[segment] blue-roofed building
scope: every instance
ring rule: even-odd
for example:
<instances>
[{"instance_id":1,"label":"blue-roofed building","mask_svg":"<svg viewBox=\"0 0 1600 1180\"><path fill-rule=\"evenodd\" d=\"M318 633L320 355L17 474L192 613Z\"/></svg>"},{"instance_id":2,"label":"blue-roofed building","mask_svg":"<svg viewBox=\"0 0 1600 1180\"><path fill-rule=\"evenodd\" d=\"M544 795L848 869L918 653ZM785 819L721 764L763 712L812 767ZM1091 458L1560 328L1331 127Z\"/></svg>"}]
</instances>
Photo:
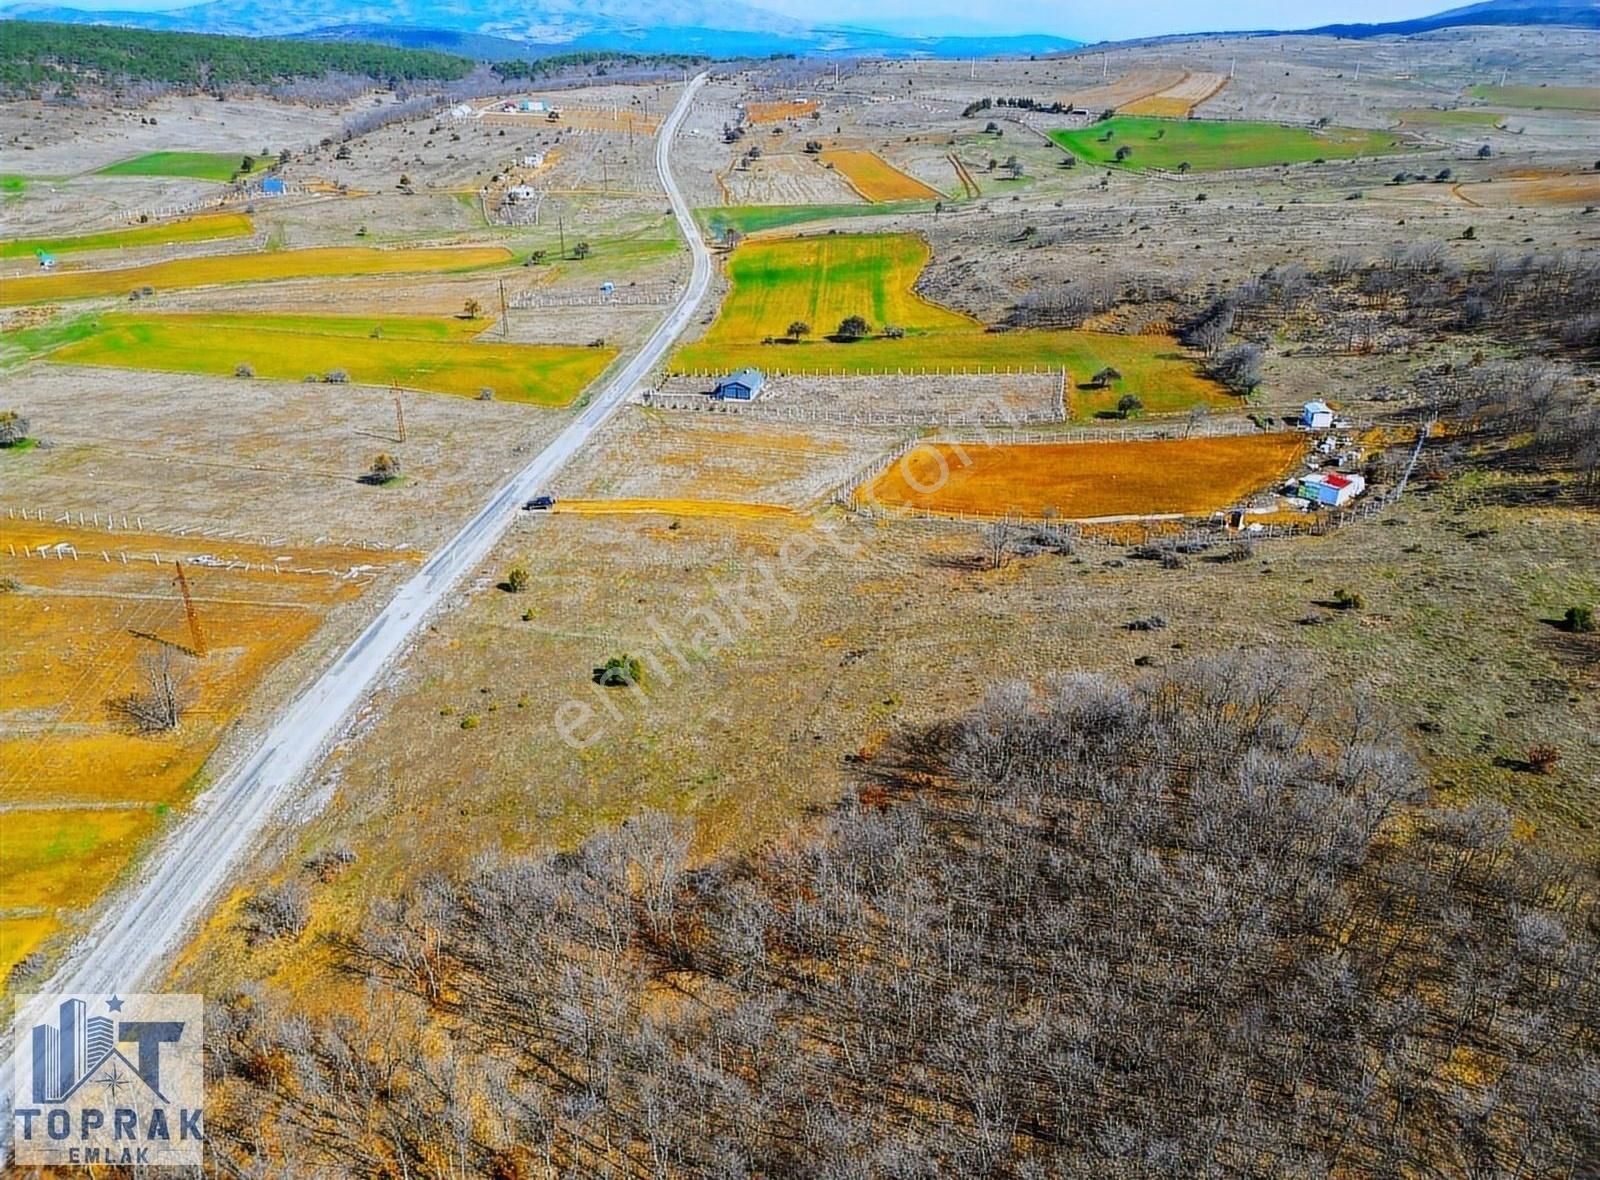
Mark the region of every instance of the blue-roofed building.
<instances>
[{"instance_id":1,"label":"blue-roofed building","mask_svg":"<svg viewBox=\"0 0 1600 1180\"><path fill-rule=\"evenodd\" d=\"M280 177L268 177L262 180L261 190L263 195L284 195L286 191L285 181Z\"/></svg>"},{"instance_id":2,"label":"blue-roofed building","mask_svg":"<svg viewBox=\"0 0 1600 1180\"><path fill-rule=\"evenodd\" d=\"M758 369L750 367L739 370L720 380L714 388L712 396L718 400L750 400L759 394L765 380L764 374Z\"/></svg>"}]
</instances>

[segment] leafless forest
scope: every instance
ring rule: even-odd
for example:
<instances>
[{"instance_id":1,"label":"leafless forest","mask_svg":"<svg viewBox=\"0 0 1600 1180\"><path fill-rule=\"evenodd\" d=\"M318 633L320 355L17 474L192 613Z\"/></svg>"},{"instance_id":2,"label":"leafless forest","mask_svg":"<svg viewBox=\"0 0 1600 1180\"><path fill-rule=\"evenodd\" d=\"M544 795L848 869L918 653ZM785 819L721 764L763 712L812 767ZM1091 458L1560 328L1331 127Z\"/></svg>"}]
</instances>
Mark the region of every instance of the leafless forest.
<instances>
[{"instance_id":1,"label":"leafless forest","mask_svg":"<svg viewBox=\"0 0 1600 1180\"><path fill-rule=\"evenodd\" d=\"M861 767L860 788L787 841L750 858L691 869L688 829L650 813L558 857L493 863L394 900L338 954L364 1005L329 1021L290 1014L269 994L241 992L209 1012L215 1137L237 1175L366 1176L1360 1176L1581 1177L1600 1156L1600 912L1577 871L1512 838L1507 814L1492 806L1444 808L1367 702L1310 695L1296 670L1264 659L1197 663L1129 686L1070 676L1043 692L1002 684L973 715L937 731L914 733Z\"/></svg>"}]
</instances>

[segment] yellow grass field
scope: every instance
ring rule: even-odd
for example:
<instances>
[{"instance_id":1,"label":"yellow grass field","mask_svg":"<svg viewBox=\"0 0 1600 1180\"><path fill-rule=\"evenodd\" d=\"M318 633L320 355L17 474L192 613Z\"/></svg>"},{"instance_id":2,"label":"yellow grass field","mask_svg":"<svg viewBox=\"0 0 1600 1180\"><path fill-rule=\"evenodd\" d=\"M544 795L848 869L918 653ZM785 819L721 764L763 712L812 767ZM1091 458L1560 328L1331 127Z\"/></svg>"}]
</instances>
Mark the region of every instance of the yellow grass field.
<instances>
[{"instance_id":1,"label":"yellow grass field","mask_svg":"<svg viewBox=\"0 0 1600 1180\"><path fill-rule=\"evenodd\" d=\"M268 671L307 639L334 605L359 594L364 583L319 573L225 570L206 561L268 563L287 554L291 570L338 569L392 562L396 554L330 548L276 552L228 541L118 533L7 519L0 522L0 576L17 579L18 586L0 598L0 815L0 989L11 966L89 905L131 860L167 810L186 801L209 755ZM141 661L152 653L192 644L170 559L183 556L209 650L197 661L179 653L192 701L179 731L142 737L123 727L106 703L141 686ZM65 542L80 555L42 558L29 552ZM148 559L152 550L163 556L160 566Z\"/></svg>"},{"instance_id":2,"label":"yellow grass field","mask_svg":"<svg viewBox=\"0 0 1600 1180\"><path fill-rule=\"evenodd\" d=\"M1453 192L1469 204L1500 207L1563 205L1587 206L1600 205L1600 173L1586 173L1513 176L1484 183L1457 185Z\"/></svg>"},{"instance_id":3,"label":"yellow grass field","mask_svg":"<svg viewBox=\"0 0 1600 1180\"><path fill-rule=\"evenodd\" d=\"M761 124L778 122L783 120L808 116L819 109L820 103L815 100L789 100L785 101L751 102L746 106L746 117L751 124Z\"/></svg>"},{"instance_id":4,"label":"yellow grass field","mask_svg":"<svg viewBox=\"0 0 1600 1180\"><path fill-rule=\"evenodd\" d=\"M355 384L391 385L474 398L486 387L500 400L549 406L569 405L611 362L618 350L580 346L505 344L471 339L486 328L484 322L442 317L257 316L196 314L142 315L109 314L99 319L95 333L51 353L51 362L232 376L239 364L250 364L258 378L294 380L342 369Z\"/></svg>"},{"instance_id":5,"label":"yellow grass field","mask_svg":"<svg viewBox=\"0 0 1600 1180\"><path fill-rule=\"evenodd\" d=\"M1169 118L1186 118L1202 103L1213 96L1225 86L1228 80L1226 74L1203 72L1187 72L1181 81L1157 93L1120 106L1118 113Z\"/></svg>"},{"instance_id":6,"label":"yellow grass field","mask_svg":"<svg viewBox=\"0 0 1600 1180\"><path fill-rule=\"evenodd\" d=\"M746 519L771 518L798 518L801 514L791 508L780 505L710 500L682 499L625 499L603 500L561 499L556 504L553 511L583 515L614 515L659 514L689 517Z\"/></svg>"},{"instance_id":7,"label":"yellow grass field","mask_svg":"<svg viewBox=\"0 0 1600 1180\"><path fill-rule=\"evenodd\" d=\"M1096 113L1106 110L1119 110L1131 104L1180 84L1187 73L1180 68L1138 68L1111 81L1081 89L1065 96L1064 101L1070 105Z\"/></svg>"},{"instance_id":8,"label":"yellow grass field","mask_svg":"<svg viewBox=\"0 0 1600 1180\"><path fill-rule=\"evenodd\" d=\"M835 168L862 197L873 203L918 199L941 200L945 194L894 167L875 152L863 150L830 149L821 153L822 162Z\"/></svg>"},{"instance_id":9,"label":"yellow grass field","mask_svg":"<svg viewBox=\"0 0 1600 1180\"><path fill-rule=\"evenodd\" d=\"M174 221L132 226L120 229L87 234L47 238L31 238L0 241L0 259L30 257L37 249L53 254L208 241L249 236L253 231L252 219L243 212L228 211L202 214Z\"/></svg>"},{"instance_id":10,"label":"yellow grass field","mask_svg":"<svg viewBox=\"0 0 1600 1180\"><path fill-rule=\"evenodd\" d=\"M215 285L351 275L377 275L461 271L490 267L512 261L511 250L498 246L379 249L355 247L329 247L178 259L127 268L88 270L63 270L11 279L0 285L0 305L20 305L55 300L120 296L147 285L159 291Z\"/></svg>"},{"instance_id":11,"label":"yellow grass field","mask_svg":"<svg viewBox=\"0 0 1600 1180\"><path fill-rule=\"evenodd\" d=\"M1036 518L1052 511L1065 519L1206 513L1227 507L1289 472L1305 446L1296 435L1278 434L1135 442L1016 444L929 444L912 451L857 494L880 505L994 518L1013 513Z\"/></svg>"},{"instance_id":12,"label":"yellow grass field","mask_svg":"<svg viewBox=\"0 0 1600 1180\"><path fill-rule=\"evenodd\" d=\"M910 234L834 235L744 241L728 260L731 288L713 325L701 340L680 348L671 362L678 373L718 373L749 364L777 373L890 373L928 370L1067 369L1072 378L1071 413L1082 419L1110 413L1123 393L1136 393L1150 413L1183 411L1198 403L1221 406L1234 402L1224 390L1197 372L1189 357L1171 337L1155 335L1134 336L1081 330L988 332L980 322L923 299L912 289L931 252L923 239ZM876 334L890 324L906 331L900 340L879 335L847 343L826 339L847 315L862 315ZM811 325L812 335L803 341L778 343L795 320ZM1101 389L1089 385L1092 376L1109 365L1123 374Z\"/></svg>"}]
</instances>

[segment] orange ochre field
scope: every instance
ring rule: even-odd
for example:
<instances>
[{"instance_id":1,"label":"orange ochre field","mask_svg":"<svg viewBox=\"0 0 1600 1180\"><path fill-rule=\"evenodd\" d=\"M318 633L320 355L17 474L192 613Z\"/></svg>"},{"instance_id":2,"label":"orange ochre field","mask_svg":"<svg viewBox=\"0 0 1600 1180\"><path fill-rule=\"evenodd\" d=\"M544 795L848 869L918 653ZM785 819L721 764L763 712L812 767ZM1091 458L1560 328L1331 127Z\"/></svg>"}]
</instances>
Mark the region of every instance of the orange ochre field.
<instances>
[{"instance_id":1,"label":"orange ochre field","mask_svg":"<svg viewBox=\"0 0 1600 1180\"><path fill-rule=\"evenodd\" d=\"M1058 515L1067 520L1205 513L1228 507L1287 473L1303 452L1303 440L1291 433L1177 440L1122 442L1013 444L931 443L917 447L858 493L883 506L983 517Z\"/></svg>"},{"instance_id":2,"label":"orange ochre field","mask_svg":"<svg viewBox=\"0 0 1600 1180\"><path fill-rule=\"evenodd\" d=\"M206 760L269 671L310 637L332 607L361 593L377 565L393 562L398 555L332 547L273 549L225 541L106 531L45 522L0 520L0 632L0 906L0 978L98 898L131 861L171 807L181 805L195 786ZM187 673L189 706L178 731L147 737L120 723L108 701L142 688L142 662L166 649ZM182 557L207 648L199 659L182 652L194 644L171 564Z\"/></svg>"},{"instance_id":3,"label":"orange ochre field","mask_svg":"<svg viewBox=\"0 0 1600 1180\"><path fill-rule=\"evenodd\" d=\"M797 118L809 115L820 107L816 100L790 100L786 101L754 102L749 103L746 109L748 121L753 124L777 122L789 118Z\"/></svg>"},{"instance_id":4,"label":"orange ochre field","mask_svg":"<svg viewBox=\"0 0 1600 1180\"><path fill-rule=\"evenodd\" d=\"M822 162L836 169L857 192L870 202L876 203L900 200L941 199L944 194L895 167L874 151L861 150L829 149L821 153Z\"/></svg>"}]
</instances>

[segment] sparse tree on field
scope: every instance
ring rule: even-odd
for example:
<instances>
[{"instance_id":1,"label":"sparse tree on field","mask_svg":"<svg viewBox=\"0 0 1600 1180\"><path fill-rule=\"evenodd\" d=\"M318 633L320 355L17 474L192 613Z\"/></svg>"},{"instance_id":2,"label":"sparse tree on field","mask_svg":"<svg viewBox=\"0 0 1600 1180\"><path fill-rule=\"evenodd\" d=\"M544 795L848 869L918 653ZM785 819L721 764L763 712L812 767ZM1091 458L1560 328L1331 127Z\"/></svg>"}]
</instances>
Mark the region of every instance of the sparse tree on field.
<instances>
[{"instance_id":1,"label":"sparse tree on field","mask_svg":"<svg viewBox=\"0 0 1600 1180\"><path fill-rule=\"evenodd\" d=\"M254 378L256 374L252 365L248 363L241 363L235 366L234 375L238 378L247 379Z\"/></svg>"},{"instance_id":2,"label":"sparse tree on field","mask_svg":"<svg viewBox=\"0 0 1600 1180\"><path fill-rule=\"evenodd\" d=\"M1120 418L1125 419L1136 415L1143 410L1143 403L1141 399L1132 393L1121 395L1117 403L1117 411Z\"/></svg>"},{"instance_id":3,"label":"sparse tree on field","mask_svg":"<svg viewBox=\"0 0 1600 1180\"><path fill-rule=\"evenodd\" d=\"M0 447L13 447L28 437L31 424L28 418L13 410L0 411Z\"/></svg>"},{"instance_id":4,"label":"sparse tree on field","mask_svg":"<svg viewBox=\"0 0 1600 1180\"><path fill-rule=\"evenodd\" d=\"M1234 392L1243 395L1252 394L1262 381L1262 351L1258 346L1246 343L1233 346L1220 354L1207 368L1210 375Z\"/></svg>"},{"instance_id":5,"label":"sparse tree on field","mask_svg":"<svg viewBox=\"0 0 1600 1180\"><path fill-rule=\"evenodd\" d=\"M193 699L190 681L193 658L162 642L155 650L145 653L138 665L139 686L133 691L107 702L111 712L140 733L153 735L177 730Z\"/></svg>"},{"instance_id":6,"label":"sparse tree on field","mask_svg":"<svg viewBox=\"0 0 1600 1180\"><path fill-rule=\"evenodd\" d=\"M401 461L398 456L386 452L376 455L371 464L365 482L377 485L387 484L399 478L402 472Z\"/></svg>"},{"instance_id":7,"label":"sparse tree on field","mask_svg":"<svg viewBox=\"0 0 1600 1180\"><path fill-rule=\"evenodd\" d=\"M812 331L810 324L804 321L797 320L790 323L787 330L787 334L790 339L799 340L809 335Z\"/></svg>"},{"instance_id":8,"label":"sparse tree on field","mask_svg":"<svg viewBox=\"0 0 1600 1180\"><path fill-rule=\"evenodd\" d=\"M1095 372L1091 378L1091 385L1100 388L1105 388L1114 382L1122 380L1123 375L1116 367L1107 365Z\"/></svg>"},{"instance_id":9,"label":"sparse tree on field","mask_svg":"<svg viewBox=\"0 0 1600 1180\"><path fill-rule=\"evenodd\" d=\"M1009 520L997 520L986 526L983 532L986 559L989 570L997 570L1003 567L1008 560L1016 537L1016 526Z\"/></svg>"},{"instance_id":10,"label":"sparse tree on field","mask_svg":"<svg viewBox=\"0 0 1600 1180\"><path fill-rule=\"evenodd\" d=\"M1188 411L1184 436L1187 440L1198 426L1209 417L1209 408L1203 403L1195 403Z\"/></svg>"},{"instance_id":11,"label":"sparse tree on field","mask_svg":"<svg viewBox=\"0 0 1600 1180\"><path fill-rule=\"evenodd\" d=\"M528 589L531 583L531 576L526 566L519 564L511 566L506 575L505 584L506 589L512 593L521 593Z\"/></svg>"},{"instance_id":12,"label":"sparse tree on field","mask_svg":"<svg viewBox=\"0 0 1600 1180\"><path fill-rule=\"evenodd\" d=\"M839 338L846 340L860 340L871 334L871 326L865 318L859 315L852 315L843 319L839 325L836 333Z\"/></svg>"},{"instance_id":13,"label":"sparse tree on field","mask_svg":"<svg viewBox=\"0 0 1600 1180\"><path fill-rule=\"evenodd\" d=\"M579 241L573 246L572 255L574 259L581 260L588 258L591 253L591 245L586 241Z\"/></svg>"},{"instance_id":14,"label":"sparse tree on field","mask_svg":"<svg viewBox=\"0 0 1600 1180\"><path fill-rule=\"evenodd\" d=\"M463 308L464 317L470 320L474 320L478 318L481 313L482 307L481 302L475 298L468 298L465 302Z\"/></svg>"}]
</instances>

